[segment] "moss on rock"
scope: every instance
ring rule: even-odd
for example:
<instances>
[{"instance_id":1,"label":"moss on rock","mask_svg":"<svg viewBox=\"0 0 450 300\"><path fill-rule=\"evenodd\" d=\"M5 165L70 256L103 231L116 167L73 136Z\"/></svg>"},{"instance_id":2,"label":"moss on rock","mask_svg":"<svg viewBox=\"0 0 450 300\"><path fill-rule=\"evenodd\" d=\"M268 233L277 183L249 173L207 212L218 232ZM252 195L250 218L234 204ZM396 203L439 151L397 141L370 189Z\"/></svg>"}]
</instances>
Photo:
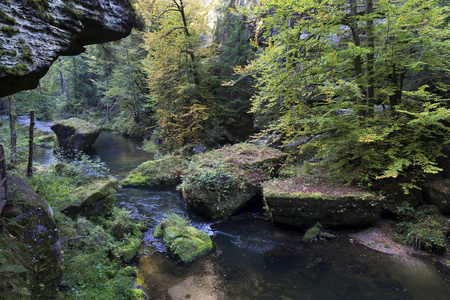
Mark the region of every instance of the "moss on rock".
<instances>
[{"instance_id":1,"label":"moss on rock","mask_svg":"<svg viewBox=\"0 0 450 300\"><path fill-rule=\"evenodd\" d=\"M114 178L110 178L106 180L97 180L87 186L82 186L74 191L74 198L79 200L69 205L65 208L61 211L71 217L75 217L79 215L84 216L89 216L103 214L109 211L115 202L115 194L118 188L118 180Z\"/></svg>"},{"instance_id":2,"label":"moss on rock","mask_svg":"<svg viewBox=\"0 0 450 300\"><path fill-rule=\"evenodd\" d=\"M165 247L170 254L179 261L188 264L210 253L213 249L213 244L208 234L189 225L189 222L176 214L172 214L161 221L161 225L157 226L153 235L157 237L162 237Z\"/></svg>"},{"instance_id":3,"label":"moss on rock","mask_svg":"<svg viewBox=\"0 0 450 300\"><path fill-rule=\"evenodd\" d=\"M242 143L194 156L189 165L180 187L182 192L184 201L194 210L214 219L223 219L233 214L243 207L260 194L260 183L268 179L277 174L278 169L285 156L282 152L274 149L262 146L257 146L252 144Z\"/></svg>"},{"instance_id":4,"label":"moss on rock","mask_svg":"<svg viewBox=\"0 0 450 300\"><path fill-rule=\"evenodd\" d=\"M14 210L7 213L5 217L13 221L6 227L24 246L28 253L23 253L23 257L29 260L24 266L28 269L27 276L27 282L28 286L24 287L31 293L34 299L51 299L57 291L61 281L62 274L61 251L58 231L54 220L52 216L52 210L45 201L41 199L23 179L15 176L8 176L8 183L11 197L14 203ZM16 299L22 299L20 296Z\"/></svg>"},{"instance_id":5,"label":"moss on rock","mask_svg":"<svg viewBox=\"0 0 450 300\"><path fill-rule=\"evenodd\" d=\"M101 128L97 126L78 118L72 118L56 122L51 128L57 136L58 146L66 150L73 151L84 151L90 148L95 142L101 131Z\"/></svg>"},{"instance_id":6,"label":"moss on rock","mask_svg":"<svg viewBox=\"0 0 450 300\"><path fill-rule=\"evenodd\" d=\"M124 187L134 187L151 186L174 185L178 185L181 181L181 176L183 176L187 166L187 162L185 159L178 156L169 156L161 159L144 162L131 172L120 184Z\"/></svg>"},{"instance_id":7,"label":"moss on rock","mask_svg":"<svg viewBox=\"0 0 450 300\"><path fill-rule=\"evenodd\" d=\"M272 221L288 225L302 227L309 227L319 222L324 225L339 226L364 225L371 223L379 219L381 214L380 197L377 197L365 191L350 187L339 185L330 185L330 182L315 182L305 178L290 178L292 179L274 180L263 183L263 194L266 210Z\"/></svg>"}]
</instances>

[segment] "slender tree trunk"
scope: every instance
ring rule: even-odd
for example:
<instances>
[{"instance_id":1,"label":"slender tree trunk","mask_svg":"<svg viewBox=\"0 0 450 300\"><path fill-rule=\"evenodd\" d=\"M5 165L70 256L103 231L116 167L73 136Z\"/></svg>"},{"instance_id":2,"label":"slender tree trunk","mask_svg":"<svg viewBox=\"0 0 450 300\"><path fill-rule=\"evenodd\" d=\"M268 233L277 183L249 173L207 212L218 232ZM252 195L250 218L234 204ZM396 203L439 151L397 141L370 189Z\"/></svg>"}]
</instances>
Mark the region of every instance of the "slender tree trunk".
<instances>
[{"instance_id":1,"label":"slender tree trunk","mask_svg":"<svg viewBox=\"0 0 450 300\"><path fill-rule=\"evenodd\" d=\"M16 157L16 146L17 142L16 127L15 125L16 121L16 116L14 103L14 99L12 95L8 96L9 102L9 111L10 131L10 136L11 156L11 160L14 164L15 163Z\"/></svg>"},{"instance_id":2,"label":"slender tree trunk","mask_svg":"<svg viewBox=\"0 0 450 300\"><path fill-rule=\"evenodd\" d=\"M140 123L141 119L138 102L136 90L136 88L133 76L133 69L130 61L127 41L124 41L125 48L128 68L128 77L130 81L131 86L133 95L133 105L134 107L133 112L135 121L137 124Z\"/></svg>"},{"instance_id":3,"label":"slender tree trunk","mask_svg":"<svg viewBox=\"0 0 450 300\"><path fill-rule=\"evenodd\" d=\"M374 50L375 46L374 43L373 24L373 20L371 15L373 14L373 0L366 0L365 13L367 18L366 25L366 32L367 46L370 51L366 56L367 72L367 91L366 98L367 96L366 103L367 107L366 114L369 117L371 113L370 106L374 104L375 93L374 90Z\"/></svg>"},{"instance_id":4,"label":"slender tree trunk","mask_svg":"<svg viewBox=\"0 0 450 300\"><path fill-rule=\"evenodd\" d=\"M360 44L360 39L358 31L358 27L356 18L357 14L357 9L356 0L350 0L351 16L351 23L350 28L352 32L353 41L355 45L355 46L359 47L361 43ZM356 77L359 77L360 74L362 74L362 68L361 57L362 56L358 55L354 58L354 65L356 73Z\"/></svg>"},{"instance_id":5,"label":"slender tree trunk","mask_svg":"<svg viewBox=\"0 0 450 300\"><path fill-rule=\"evenodd\" d=\"M180 2L178 4L177 0L172 0L178 11L179 11L182 18L185 34L188 39L190 37L190 33L188 29L188 25L186 15L185 16L184 4L182 0L178 1ZM200 80L197 68L197 60L195 55L193 51L193 49L188 49L186 52L188 53L191 59L192 68L194 77L194 81L196 85L200 85Z\"/></svg>"},{"instance_id":6,"label":"slender tree trunk","mask_svg":"<svg viewBox=\"0 0 450 300\"><path fill-rule=\"evenodd\" d=\"M31 177L33 173L32 168L33 170L33 165L34 145L34 131L35 119L34 112L35 114L34 110L30 111L30 117L29 136L29 152L27 170L27 177Z\"/></svg>"},{"instance_id":7,"label":"slender tree trunk","mask_svg":"<svg viewBox=\"0 0 450 300\"><path fill-rule=\"evenodd\" d=\"M70 113L72 109L71 101L72 103L69 91L67 87L67 84L65 74L63 70L60 70L61 84L62 89L62 93L66 94L68 109Z\"/></svg>"}]
</instances>

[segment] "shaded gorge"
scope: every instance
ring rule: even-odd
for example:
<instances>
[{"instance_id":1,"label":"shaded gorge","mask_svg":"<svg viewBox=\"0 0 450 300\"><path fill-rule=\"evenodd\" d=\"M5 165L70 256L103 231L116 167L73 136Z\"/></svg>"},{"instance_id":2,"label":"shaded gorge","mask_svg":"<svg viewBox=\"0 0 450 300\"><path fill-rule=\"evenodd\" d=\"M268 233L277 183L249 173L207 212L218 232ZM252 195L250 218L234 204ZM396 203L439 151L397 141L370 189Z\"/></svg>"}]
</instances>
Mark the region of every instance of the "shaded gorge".
<instances>
[{"instance_id":1,"label":"shaded gorge","mask_svg":"<svg viewBox=\"0 0 450 300\"><path fill-rule=\"evenodd\" d=\"M448 299L450 273L447 269L434 265L431 258L405 257L381 253L349 240L350 230L334 232L340 238L330 241L314 241L306 243L302 241L304 231L282 227L264 220L260 207L253 207L241 214L230 218L225 221L213 222L188 210L175 188L119 188L116 197L116 204L120 207L130 210L135 218L146 220L150 228L144 235L143 255L139 258L137 284L153 299L333 299ZM190 218L192 226L210 233L217 251L189 265L179 264L169 257L161 241L154 238L152 234L154 228L167 212L175 212ZM100 158L110 168L112 175L121 178L140 163L153 157L140 151L140 143L109 132L102 132L89 155ZM36 154L36 162L43 163L51 161L52 151Z\"/></svg>"}]
</instances>

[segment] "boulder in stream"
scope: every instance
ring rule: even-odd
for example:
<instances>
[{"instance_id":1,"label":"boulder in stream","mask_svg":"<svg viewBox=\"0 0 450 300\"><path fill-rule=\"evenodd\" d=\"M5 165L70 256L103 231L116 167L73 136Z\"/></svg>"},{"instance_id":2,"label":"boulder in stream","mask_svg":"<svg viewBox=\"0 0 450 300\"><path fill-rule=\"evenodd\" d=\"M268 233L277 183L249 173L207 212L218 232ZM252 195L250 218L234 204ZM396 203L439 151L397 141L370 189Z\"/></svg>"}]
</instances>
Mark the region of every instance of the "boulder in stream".
<instances>
[{"instance_id":1,"label":"boulder in stream","mask_svg":"<svg viewBox=\"0 0 450 300\"><path fill-rule=\"evenodd\" d=\"M314 225L318 222L323 225L341 226L366 225L378 220L381 214L380 198L373 195L365 191L354 188L341 186L331 185L330 182L313 182L305 178L291 178L270 181L263 183L263 195L265 203L265 209L273 222L299 227L310 227Z\"/></svg>"},{"instance_id":2,"label":"boulder in stream","mask_svg":"<svg viewBox=\"0 0 450 300\"><path fill-rule=\"evenodd\" d=\"M62 209L62 212L71 217L83 216L87 217L102 214L110 209L115 202L115 194L118 188L118 180L114 178L110 178L108 179L103 179L97 180L87 186L82 186L74 191L74 198L77 199L74 203L69 204L66 208Z\"/></svg>"},{"instance_id":3,"label":"boulder in stream","mask_svg":"<svg viewBox=\"0 0 450 300\"><path fill-rule=\"evenodd\" d=\"M175 185L181 184L181 178L185 171L187 166L187 160L179 156L168 156L161 159L144 162L131 172L120 184L124 187L145 187Z\"/></svg>"},{"instance_id":4,"label":"boulder in stream","mask_svg":"<svg viewBox=\"0 0 450 300\"><path fill-rule=\"evenodd\" d=\"M161 224L156 227L154 231L154 236L157 238L162 238L167 251L175 258L179 261L188 264L210 253L213 249L213 244L211 239L208 234L189 225L189 221L176 214L172 214L161 221Z\"/></svg>"},{"instance_id":5,"label":"boulder in stream","mask_svg":"<svg viewBox=\"0 0 450 300\"><path fill-rule=\"evenodd\" d=\"M66 120L62 120L54 123L54 125L50 127L55 133L57 137L57 146L65 150L72 151L84 151L90 148L94 144L100 133L101 128L95 125L78 118L71 118Z\"/></svg>"},{"instance_id":6,"label":"boulder in stream","mask_svg":"<svg viewBox=\"0 0 450 300\"><path fill-rule=\"evenodd\" d=\"M254 199L261 195L260 183L269 179L277 174L280 165L285 158L285 154L278 150L272 148L245 143L224 147L220 149L196 155L189 164L186 173L180 186L183 198L190 208L213 219L225 219L247 205Z\"/></svg>"}]
</instances>

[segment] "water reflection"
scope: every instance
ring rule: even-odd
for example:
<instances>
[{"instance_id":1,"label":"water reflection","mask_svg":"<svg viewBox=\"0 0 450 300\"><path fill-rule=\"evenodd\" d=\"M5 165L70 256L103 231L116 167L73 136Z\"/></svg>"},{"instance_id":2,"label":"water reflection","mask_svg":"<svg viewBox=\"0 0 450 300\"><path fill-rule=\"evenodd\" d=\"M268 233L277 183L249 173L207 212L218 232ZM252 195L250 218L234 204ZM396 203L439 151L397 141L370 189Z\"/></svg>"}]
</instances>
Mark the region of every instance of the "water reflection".
<instances>
[{"instance_id":1,"label":"water reflection","mask_svg":"<svg viewBox=\"0 0 450 300\"><path fill-rule=\"evenodd\" d=\"M231 299L442 299L448 299L450 294L450 286L430 263L414 258L404 258L377 252L358 244L349 243L347 232L340 232L340 239L330 241L302 242L303 232L278 226L251 214L235 217L225 222L213 222L189 211L174 188L154 189L120 188L116 196L117 205L132 211L135 218L144 219L151 229L144 235L144 250L148 255L140 258L138 266L139 272L137 282L152 299L198 299L202 300ZM189 265L178 264L167 255L163 244L152 236L153 229L168 211L177 212L189 218L193 226L209 233L217 247L216 252ZM99 157L106 162L114 175L122 177L140 163L151 158L139 151L140 143L104 131L100 136L90 154Z\"/></svg>"}]
</instances>

